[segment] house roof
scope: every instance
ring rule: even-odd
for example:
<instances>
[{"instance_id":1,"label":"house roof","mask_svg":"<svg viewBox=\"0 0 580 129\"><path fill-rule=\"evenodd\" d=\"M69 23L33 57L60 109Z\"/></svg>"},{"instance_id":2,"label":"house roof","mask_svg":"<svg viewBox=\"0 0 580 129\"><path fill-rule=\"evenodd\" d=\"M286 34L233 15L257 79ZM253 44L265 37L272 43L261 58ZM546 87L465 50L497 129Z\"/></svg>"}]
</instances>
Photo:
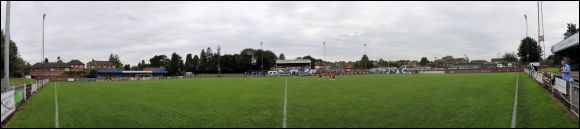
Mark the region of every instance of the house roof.
<instances>
[{"instance_id":1,"label":"house roof","mask_svg":"<svg viewBox=\"0 0 580 129\"><path fill-rule=\"evenodd\" d=\"M276 64L300 64L307 63L311 63L311 60L307 59L298 59L294 60L276 60Z\"/></svg>"},{"instance_id":2,"label":"house roof","mask_svg":"<svg viewBox=\"0 0 580 129\"><path fill-rule=\"evenodd\" d=\"M37 63L29 67L32 68L66 68L71 66L61 61L57 61L59 62L55 62L41 63Z\"/></svg>"},{"instance_id":3,"label":"house roof","mask_svg":"<svg viewBox=\"0 0 580 129\"><path fill-rule=\"evenodd\" d=\"M68 65L83 65L85 64L78 60L70 60L72 61L68 62Z\"/></svg>"},{"instance_id":4,"label":"house roof","mask_svg":"<svg viewBox=\"0 0 580 129\"><path fill-rule=\"evenodd\" d=\"M90 66L95 66L110 65L115 65L111 62L107 61L90 61L92 62L88 62L87 65Z\"/></svg>"}]
</instances>

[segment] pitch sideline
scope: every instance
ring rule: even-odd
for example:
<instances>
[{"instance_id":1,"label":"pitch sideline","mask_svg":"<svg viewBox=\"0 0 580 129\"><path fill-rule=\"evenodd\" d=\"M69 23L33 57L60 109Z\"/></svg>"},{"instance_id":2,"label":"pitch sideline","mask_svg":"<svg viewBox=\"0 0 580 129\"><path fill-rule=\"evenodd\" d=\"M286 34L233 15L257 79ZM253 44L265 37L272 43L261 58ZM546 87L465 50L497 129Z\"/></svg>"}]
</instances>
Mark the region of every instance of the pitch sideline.
<instances>
[{"instance_id":1,"label":"pitch sideline","mask_svg":"<svg viewBox=\"0 0 580 129\"><path fill-rule=\"evenodd\" d=\"M515 95L513 108L512 115L511 128L516 128L516 121L517 109L518 97L519 81L519 74L521 73L517 73L516 85L515 90Z\"/></svg>"}]
</instances>

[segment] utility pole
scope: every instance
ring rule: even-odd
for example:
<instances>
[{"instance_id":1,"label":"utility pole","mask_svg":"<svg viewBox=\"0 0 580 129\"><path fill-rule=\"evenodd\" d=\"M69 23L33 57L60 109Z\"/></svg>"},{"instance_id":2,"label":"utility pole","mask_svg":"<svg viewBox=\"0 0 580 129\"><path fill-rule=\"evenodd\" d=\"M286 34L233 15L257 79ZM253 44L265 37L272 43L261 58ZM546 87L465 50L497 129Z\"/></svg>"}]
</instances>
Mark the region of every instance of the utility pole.
<instances>
[{"instance_id":1,"label":"utility pole","mask_svg":"<svg viewBox=\"0 0 580 129\"><path fill-rule=\"evenodd\" d=\"M9 87L9 59L10 33L10 1L7 1L6 6L6 20L5 24L6 34L5 40L4 55L4 90L7 90Z\"/></svg>"},{"instance_id":2,"label":"utility pole","mask_svg":"<svg viewBox=\"0 0 580 129\"><path fill-rule=\"evenodd\" d=\"M219 44L218 45L218 49L217 47L218 55L218 65L217 63L218 71L218 76L221 77L221 71L220 60L221 62L220 58L221 54L220 56L221 52L220 54L221 48Z\"/></svg>"},{"instance_id":3,"label":"utility pole","mask_svg":"<svg viewBox=\"0 0 580 129\"><path fill-rule=\"evenodd\" d=\"M540 33L540 4L538 0L537 2L538 18L538 23L537 21L538 25L538 42L539 44L537 45L540 45L542 41L542 37ZM541 61L540 63L541 59L541 56L537 57L540 59L538 61L540 64L541 67Z\"/></svg>"},{"instance_id":4,"label":"utility pole","mask_svg":"<svg viewBox=\"0 0 580 129\"><path fill-rule=\"evenodd\" d=\"M530 36L528 34L528 27L527 16L525 13L524 16L526 24L526 36Z\"/></svg>"},{"instance_id":5,"label":"utility pole","mask_svg":"<svg viewBox=\"0 0 580 129\"><path fill-rule=\"evenodd\" d=\"M261 70L264 70L264 66L263 65L264 61L263 56L264 51L262 47L263 43L264 42L260 42L260 49L262 50L261 55Z\"/></svg>"},{"instance_id":6,"label":"utility pole","mask_svg":"<svg viewBox=\"0 0 580 129\"><path fill-rule=\"evenodd\" d=\"M323 61L320 63L323 63L323 67L325 67L324 61L325 59L325 46L326 42L323 42Z\"/></svg>"},{"instance_id":7,"label":"utility pole","mask_svg":"<svg viewBox=\"0 0 580 129\"><path fill-rule=\"evenodd\" d=\"M541 47L539 46L541 43L542 47L543 45L542 52L539 53L542 55L539 55L538 60L539 58L538 62L540 65L541 67L541 62L542 56L545 56L545 43L544 38L543 17L543 2L538 1L537 3L538 17L538 47Z\"/></svg>"},{"instance_id":8,"label":"utility pole","mask_svg":"<svg viewBox=\"0 0 580 129\"><path fill-rule=\"evenodd\" d=\"M44 61L45 56L44 55L44 50L45 34L45 24L46 14L44 14L43 17L42 32L42 56L40 62L43 63Z\"/></svg>"},{"instance_id":9,"label":"utility pole","mask_svg":"<svg viewBox=\"0 0 580 129\"><path fill-rule=\"evenodd\" d=\"M367 43L363 44L364 48L364 54L367 55L366 48L367 44L365 44Z\"/></svg>"}]
</instances>

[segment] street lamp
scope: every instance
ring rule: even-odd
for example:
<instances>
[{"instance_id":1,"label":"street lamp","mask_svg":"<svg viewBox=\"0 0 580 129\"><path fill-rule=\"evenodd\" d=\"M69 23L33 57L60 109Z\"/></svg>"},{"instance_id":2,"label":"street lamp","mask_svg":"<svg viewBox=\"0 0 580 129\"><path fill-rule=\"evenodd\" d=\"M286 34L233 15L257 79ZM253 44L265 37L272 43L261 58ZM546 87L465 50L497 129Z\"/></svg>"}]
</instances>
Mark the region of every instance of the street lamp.
<instances>
[{"instance_id":1,"label":"street lamp","mask_svg":"<svg viewBox=\"0 0 580 129\"><path fill-rule=\"evenodd\" d=\"M7 1L6 6L6 20L5 24L6 34L5 38L4 57L4 89L8 89L9 85L9 58L10 32L10 1Z\"/></svg>"}]
</instances>

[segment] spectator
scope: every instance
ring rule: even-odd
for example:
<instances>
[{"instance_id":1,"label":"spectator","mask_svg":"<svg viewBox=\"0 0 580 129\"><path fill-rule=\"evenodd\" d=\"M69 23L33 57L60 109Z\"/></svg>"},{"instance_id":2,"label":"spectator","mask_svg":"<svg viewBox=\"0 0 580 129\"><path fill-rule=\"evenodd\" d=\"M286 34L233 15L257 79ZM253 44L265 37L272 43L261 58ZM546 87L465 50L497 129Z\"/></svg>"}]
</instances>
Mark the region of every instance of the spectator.
<instances>
[{"instance_id":1,"label":"spectator","mask_svg":"<svg viewBox=\"0 0 580 129\"><path fill-rule=\"evenodd\" d=\"M562 66L561 71L562 75L562 79L568 81L570 80L571 76L570 71L570 67L567 63L566 61L562 60L561 62Z\"/></svg>"}]
</instances>

